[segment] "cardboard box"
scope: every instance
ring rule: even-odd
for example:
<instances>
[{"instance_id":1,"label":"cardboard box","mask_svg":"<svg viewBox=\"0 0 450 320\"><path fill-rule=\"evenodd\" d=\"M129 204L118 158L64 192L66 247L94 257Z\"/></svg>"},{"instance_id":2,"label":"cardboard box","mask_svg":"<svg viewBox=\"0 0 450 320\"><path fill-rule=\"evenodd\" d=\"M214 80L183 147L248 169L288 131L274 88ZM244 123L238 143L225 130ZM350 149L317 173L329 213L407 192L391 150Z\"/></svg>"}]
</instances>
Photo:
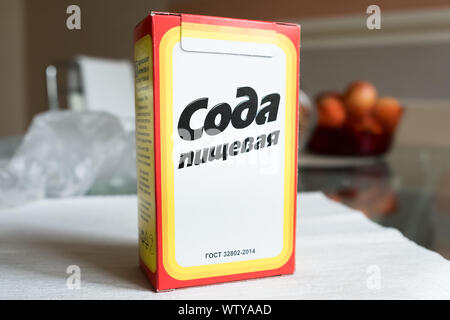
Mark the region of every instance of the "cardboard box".
<instances>
[{"instance_id":1,"label":"cardboard box","mask_svg":"<svg viewBox=\"0 0 450 320\"><path fill-rule=\"evenodd\" d=\"M292 24L254 21L184 14L152 13L136 26L135 33L137 174L138 178L140 263L155 289L159 290L292 273L294 272L297 174L297 153L300 26Z\"/></svg>"}]
</instances>

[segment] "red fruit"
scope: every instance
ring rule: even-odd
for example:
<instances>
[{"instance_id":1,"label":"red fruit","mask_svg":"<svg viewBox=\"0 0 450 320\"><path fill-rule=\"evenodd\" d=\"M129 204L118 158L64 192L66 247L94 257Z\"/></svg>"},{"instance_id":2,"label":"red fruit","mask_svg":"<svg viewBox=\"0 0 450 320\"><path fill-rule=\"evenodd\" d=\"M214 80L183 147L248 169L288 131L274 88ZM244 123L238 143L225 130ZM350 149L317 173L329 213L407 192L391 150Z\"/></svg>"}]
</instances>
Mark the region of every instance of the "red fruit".
<instances>
[{"instance_id":1,"label":"red fruit","mask_svg":"<svg viewBox=\"0 0 450 320\"><path fill-rule=\"evenodd\" d=\"M383 97L378 99L374 107L373 112L374 117L391 133L394 132L401 118L403 111L403 109L400 104L395 98L391 97Z\"/></svg>"},{"instance_id":2,"label":"red fruit","mask_svg":"<svg viewBox=\"0 0 450 320\"><path fill-rule=\"evenodd\" d=\"M361 116L370 113L376 101L377 96L377 92L375 87L371 83L364 81L356 81L351 84L348 88L345 94L344 99L345 105L349 114L356 116Z\"/></svg>"},{"instance_id":3,"label":"red fruit","mask_svg":"<svg viewBox=\"0 0 450 320\"><path fill-rule=\"evenodd\" d=\"M381 135L384 131L382 126L376 121L372 115L368 114L367 114L360 117L352 117L349 121L349 125L352 129L354 132L367 133L373 134L376 135Z\"/></svg>"},{"instance_id":4,"label":"red fruit","mask_svg":"<svg viewBox=\"0 0 450 320\"><path fill-rule=\"evenodd\" d=\"M317 105L318 113L318 127L338 128L344 124L346 118L346 114L344 106L341 100L334 95L323 95L318 101Z\"/></svg>"}]
</instances>

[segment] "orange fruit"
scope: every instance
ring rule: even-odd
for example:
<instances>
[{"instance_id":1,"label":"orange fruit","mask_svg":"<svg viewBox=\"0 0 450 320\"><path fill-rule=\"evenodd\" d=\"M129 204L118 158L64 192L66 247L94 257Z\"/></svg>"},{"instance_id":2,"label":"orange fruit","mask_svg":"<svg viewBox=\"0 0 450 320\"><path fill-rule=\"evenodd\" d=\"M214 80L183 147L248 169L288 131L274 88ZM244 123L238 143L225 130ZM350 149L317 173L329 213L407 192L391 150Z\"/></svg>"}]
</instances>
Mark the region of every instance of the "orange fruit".
<instances>
[{"instance_id":1,"label":"orange fruit","mask_svg":"<svg viewBox=\"0 0 450 320\"><path fill-rule=\"evenodd\" d=\"M318 117L318 127L338 128L342 126L345 122L346 116L345 108L341 100L334 95L324 95L319 98L317 103Z\"/></svg>"},{"instance_id":2,"label":"orange fruit","mask_svg":"<svg viewBox=\"0 0 450 320\"><path fill-rule=\"evenodd\" d=\"M343 101L343 95L340 93L336 91L326 91L317 95L316 100L317 104L318 103L323 99L327 97L333 97L342 101Z\"/></svg>"},{"instance_id":3,"label":"orange fruit","mask_svg":"<svg viewBox=\"0 0 450 320\"><path fill-rule=\"evenodd\" d=\"M400 104L395 98L391 97L382 97L377 100L374 107L373 112L374 117L390 132L394 132L401 118L403 111L403 109Z\"/></svg>"},{"instance_id":4,"label":"orange fruit","mask_svg":"<svg viewBox=\"0 0 450 320\"><path fill-rule=\"evenodd\" d=\"M373 116L369 114L366 114L366 115L355 117L350 118L349 122L349 126L356 132L370 133L371 134L380 135L384 132L383 128Z\"/></svg>"},{"instance_id":5,"label":"orange fruit","mask_svg":"<svg viewBox=\"0 0 450 320\"><path fill-rule=\"evenodd\" d=\"M370 113L376 101L377 96L377 92L375 87L370 83L366 81L355 81L348 87L344 96L344 102L348 112L352 115L359 116Z\"/></svg>"}]
</instances>

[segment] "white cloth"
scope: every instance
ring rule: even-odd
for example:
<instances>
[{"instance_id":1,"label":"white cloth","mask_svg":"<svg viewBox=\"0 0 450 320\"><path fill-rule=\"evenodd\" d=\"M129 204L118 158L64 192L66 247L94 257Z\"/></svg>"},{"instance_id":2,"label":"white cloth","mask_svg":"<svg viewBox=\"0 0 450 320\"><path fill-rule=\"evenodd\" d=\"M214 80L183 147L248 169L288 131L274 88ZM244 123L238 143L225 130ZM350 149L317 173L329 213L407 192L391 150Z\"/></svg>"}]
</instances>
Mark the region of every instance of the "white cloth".
<instances>
[{"instance_id":1,"label":"white cloth","mask_svg":"<svg viewBox=\"0 0 450 320\"><path fill-rule=\"evenodd\" d=\"M274 277L188 288L158 293L154 293L137 264L137 202L135 196L113 197L89 197L41 201L24 207L0 211L0 299L217 299L369 299L450 298L450 263L438 254L423 248L408 240L395 230L382 227L371 222L360 213L332 201L319 193L306 193L299 196L296 271L293 275ZM69 265L78 265L81 270L81 289L67 289L66 282L68 276L65 271Z\"/></svg>"}]
</instances>

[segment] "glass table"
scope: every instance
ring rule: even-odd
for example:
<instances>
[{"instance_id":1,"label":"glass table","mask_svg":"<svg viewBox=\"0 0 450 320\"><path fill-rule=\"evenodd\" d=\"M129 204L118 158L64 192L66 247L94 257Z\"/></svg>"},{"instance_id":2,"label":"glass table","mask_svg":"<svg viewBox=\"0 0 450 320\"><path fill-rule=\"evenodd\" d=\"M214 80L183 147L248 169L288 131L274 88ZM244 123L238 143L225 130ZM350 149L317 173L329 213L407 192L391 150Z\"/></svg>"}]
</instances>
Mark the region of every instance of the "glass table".
<instances>
[{"instance_id":1,"label":"glass table","mask_svg":"<svg viewBox=\"0 0 450 320\"><path fill-rule=\"evenodd\" d=\"M360 164L351 163L347 164L343 163L318 166L311 165L315 159L309 159L310 165L300 166L298 191L323 191L329 197L361 211L372 220L384 226L396 228L406 237L423 246L439 253L446 258L450 260L450 149L418 147L396 146L385 157L376 159ZM303 159L311 158L311 154L300 155L300 165ZM321 159L317 157L319 163Z\"/></svg>"}]
</instances>

